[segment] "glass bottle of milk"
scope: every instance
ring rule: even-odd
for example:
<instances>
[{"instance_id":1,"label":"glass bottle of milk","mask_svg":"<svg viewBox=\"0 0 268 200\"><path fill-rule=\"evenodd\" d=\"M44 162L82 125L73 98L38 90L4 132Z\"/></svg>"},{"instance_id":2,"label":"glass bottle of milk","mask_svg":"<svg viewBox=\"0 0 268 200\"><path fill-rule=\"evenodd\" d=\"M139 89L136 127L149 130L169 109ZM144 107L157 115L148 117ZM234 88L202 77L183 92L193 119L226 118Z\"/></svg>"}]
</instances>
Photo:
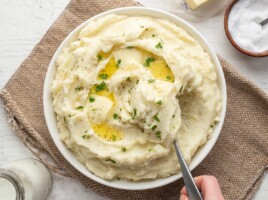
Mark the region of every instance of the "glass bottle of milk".
<instances>
[{"instance_id":1,"label":"glass bottle of milk","mask_svg":"<svg viewBox=\"0 0 268 200\"><path fill-rule=\"evenodd\" d=\"M47 195L50 193L52 185L52 177L48 169L40 161L33 159L22 159L24 160L19 160L3 166L0 169L0 199L3 200L42 200L46 199Z\"/></svg>"}]
</instances>

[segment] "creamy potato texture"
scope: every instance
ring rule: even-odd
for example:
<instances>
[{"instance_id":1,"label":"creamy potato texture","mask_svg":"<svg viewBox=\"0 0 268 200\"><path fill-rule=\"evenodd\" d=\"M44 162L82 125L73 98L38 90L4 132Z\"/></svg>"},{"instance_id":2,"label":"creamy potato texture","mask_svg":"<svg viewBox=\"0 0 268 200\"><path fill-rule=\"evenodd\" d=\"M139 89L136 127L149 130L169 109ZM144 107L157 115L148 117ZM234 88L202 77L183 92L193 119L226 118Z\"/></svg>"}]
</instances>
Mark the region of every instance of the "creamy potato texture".
<instances>
[{"instance_id":1,"label":"creamy potato texture","mask_svg":"<svg viewBox=\"0 0 268 200\"><path fill-rule=\"evenodd\" d=\"M163 177L178 173L179 165L173 147L172 142L177 139L187 162L190 162L197 149L207 141L213 130L214 125L218 119L221 108L221 98L214 66L209 56L197 41L184 30L167 20L142 16L129 16L112 14L89 22L80 32L76 39L62 51L56 62L57 68L55 79L51 88L53 99L54 110L57 116L58 126L61 139L74 154L78 160L86 166L91 172L104 179L112 179L117 178L135 180Z\"/></svg>"}]
</instances>

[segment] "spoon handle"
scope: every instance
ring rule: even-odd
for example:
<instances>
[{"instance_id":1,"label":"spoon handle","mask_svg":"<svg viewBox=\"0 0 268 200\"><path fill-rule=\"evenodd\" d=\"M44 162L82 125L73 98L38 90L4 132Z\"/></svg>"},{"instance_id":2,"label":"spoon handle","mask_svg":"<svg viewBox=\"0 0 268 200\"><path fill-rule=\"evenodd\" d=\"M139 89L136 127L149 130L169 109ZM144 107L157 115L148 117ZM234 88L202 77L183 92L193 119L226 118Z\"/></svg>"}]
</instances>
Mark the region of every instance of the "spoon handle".
<instances>
[{"instance_id":1,"label":"spoon handle","mask_svg":"<svg viewBox=\"0 0 268 200\"><path fill-rule=\"evenodd\" d=\"M184 182L187 190L188 195L190 200L203 200L203 199L195 183L193 178L185 161L178 145L177 141L176 139L173 143L175 148L176 153L180 164L181 170L183 177Z\"/></svg>"},{"instance_id":2,"label":"spoon handle","mask_svg":"<svg viewBox=\"0 0 268 200\"><path fill-rule=\"evenodd\" d=\"M268 18L267 18L261 22L260 23L261 26L265 26L268 22Z\"/></svg>"}]
</instances>

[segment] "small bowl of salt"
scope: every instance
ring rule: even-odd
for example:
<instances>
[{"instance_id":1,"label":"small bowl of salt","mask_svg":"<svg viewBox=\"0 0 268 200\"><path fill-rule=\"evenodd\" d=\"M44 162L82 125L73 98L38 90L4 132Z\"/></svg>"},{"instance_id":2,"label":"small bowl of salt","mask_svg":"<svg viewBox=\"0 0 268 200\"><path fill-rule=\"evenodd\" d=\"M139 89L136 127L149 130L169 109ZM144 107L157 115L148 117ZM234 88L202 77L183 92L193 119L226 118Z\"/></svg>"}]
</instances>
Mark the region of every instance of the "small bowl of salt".
<instances>
[{"instance_id":1,"label":"small bowl of salt","mask_svg":"<svg viewBox=\"0 0 268 200\"><path fill-rule=\"evenodd\" d=\"M224 20L224 26L226 34L233 46L241 52L250 56L259 57L263 57L268 56L268 0L232 0L229 4L226 10Z\"/></svg>"}]
</instances>

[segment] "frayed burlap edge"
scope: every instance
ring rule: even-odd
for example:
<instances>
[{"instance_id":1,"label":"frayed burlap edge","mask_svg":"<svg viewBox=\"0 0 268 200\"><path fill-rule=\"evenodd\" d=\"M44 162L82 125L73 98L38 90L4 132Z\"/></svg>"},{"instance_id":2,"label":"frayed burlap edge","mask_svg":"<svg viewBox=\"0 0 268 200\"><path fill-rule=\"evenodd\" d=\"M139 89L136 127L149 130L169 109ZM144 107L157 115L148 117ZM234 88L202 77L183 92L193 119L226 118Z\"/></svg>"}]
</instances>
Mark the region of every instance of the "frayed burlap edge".
<instances>
[{"instance_id":1,"label":"frayed burlap edge","mask_svg":"<svg viewBox=\"0 0 268 200\"><path fill-rule=\"evenodd\" d=\"M49 152L49 148L47 144L37 133L30 125L30 124L24 117L22 113L18 108L18 106L16 106L16 102L14 101L9 93L6 89L2 89L0 93L0 99L2 99L7 115L7 120L11 129L17 134L19 138L27 148L45 164L52 172L57 173L64 176L71 177L65 170L60 168L55 160L53 156L54 155Z\"/></svg>"},{"instance_id":2,"label":"frayed burlap edge","mask_svg":"<svg viewBox=\"0 0 268 200\"><path fill-rule=\"evenodd\" d=\"M268 165L265 166L259 170L256 176L255 175L255 180L254 178L250 184L249 182L249 185L241 196L240 199L249 200L253 198L260 187L260 186L263 181L265 176L265 172L268 171Z\"/></svg>"}]
</instances>

